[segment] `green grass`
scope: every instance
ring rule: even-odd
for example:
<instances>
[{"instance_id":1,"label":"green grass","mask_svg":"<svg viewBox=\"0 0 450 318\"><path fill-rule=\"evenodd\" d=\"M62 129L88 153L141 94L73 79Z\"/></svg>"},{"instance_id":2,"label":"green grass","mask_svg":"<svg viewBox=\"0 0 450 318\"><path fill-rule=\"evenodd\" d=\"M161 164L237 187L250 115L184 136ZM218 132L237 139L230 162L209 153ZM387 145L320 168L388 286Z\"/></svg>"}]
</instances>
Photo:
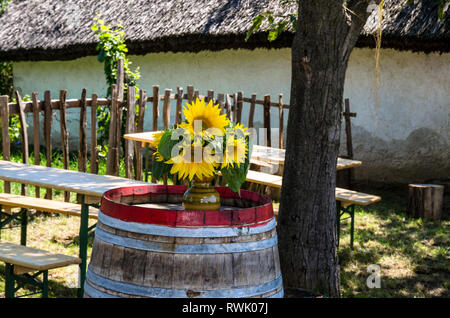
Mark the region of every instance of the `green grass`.
<instances>
[{"instance_id":1,"label":"green grass","mask_svg":"<svg viewBox=\"0 0 450 318\"><path fill-rule=\"evenodd\" d=\"M437 221L414 219L405 215L406 201L406 192L389 189L358 189L359 191L380 195L384 200L369 207L356 209L354 250L349 247L349 227L347 221L342 222L340 245L338 253L341 267L341 297L450 297L450 236L449 199L447 195L443 220ZM29 246L69 255L78 256L78 239L79 217L43 214L30 216L28 228L27 245ZM78 266L70 266L49 271L49 297L57 298L76 297L76 286L78 279ZM366 268L371 264L378 264L381 269L381 288L368 289L366 282L369 275ZM0 234L0 240L20 243L20 228L3 229ZM0 297L4 297L4 264L0 262ZM59 155L55 154L53 165L62 169L63 165ZM69 169L77 170L76 157L73 155ZM54 199L63 200L63 192L54 190ZM12 193L20 193L20 185L12 183ZM100 174L105 174L105 159L100 162ZM19 291L19 293L28 293L35 290L31 287ZM91 240L88 247L88 257L90 257L92 246ZM20 156L16 155L11 160L21 162ZM30 195L34 195L34 187L30 187ZM45 165L45 158L41 157L41 165ZM76 202L76 197L72 194L71 201ZM90 220L88 225L92 225L96 221ZM120 175L124 176L123 164ZM45 194L43 188L41 194Z\"/></svg>"},{"instance_id":2,"label":"green grass","mask_svg":"<svg viewBox=\"0 0 450 318\"><path fill-rule=\"evenodd\" d=\"M448 209L444 212L443 219L436 221L411 218L405 214L406 204L406 196L404 191L383 190L375 194L380 194L384 200L369 207L356 209L355 224L355 236L354 251L349 248L349 226L344 226L341 233L340 248L338 253L341 266L341 291L343 297L450 297L450 225ZM381 271L381 288L368 288L366 282L368 276L367 267L371 264L379 264Z\"/></svg>"},{"instance_id":3,"label":"green grass","mask_svg":"<svg viewBox=\"0 0 450 318\"><path fill-rule=\"evenodd\" d=\"M341 222L341 232L338 254L340 263L341 283L341 297L450 297L450 195L446 194L445 199L443 219L436 221L410 218L406 215L407 193L407 186L399 187L398 186L381 189L360 186L357 190L382 196L382 201L367 207L356 207L355 212L355 226L354 249L350 248L350 219ZM367 288L367 279L370 274L367 267L372 264L380 265L381 275L381 288ZM280 205L275 201L274 206Z\"/></svg>"}]
</instances>

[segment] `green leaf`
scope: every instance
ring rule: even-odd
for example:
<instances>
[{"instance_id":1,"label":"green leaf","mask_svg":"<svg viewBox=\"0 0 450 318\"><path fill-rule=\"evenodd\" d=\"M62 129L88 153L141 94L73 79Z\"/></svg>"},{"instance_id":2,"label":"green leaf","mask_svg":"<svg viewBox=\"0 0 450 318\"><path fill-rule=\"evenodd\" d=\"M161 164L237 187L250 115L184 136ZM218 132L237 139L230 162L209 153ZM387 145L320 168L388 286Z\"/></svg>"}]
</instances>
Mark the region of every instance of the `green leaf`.
<instances>
[{"instance_id":1,"label":"green leaf","mask_svg":"<svg viewBox=\"0 0 450 318\"><path fill-rule=\"evenodd\" d=\"M297 28L297 16L292 14L290 15L289 16L290 22L293 28L294 32L296 32Z\"/></svg>"},{"instance_id":2,"label":"green leaf","mask_svg":"<svg viewBox=\"0 0 450 318\"><path fill-rule=\"evenodd\" d=\"M439 5L438 12L438 16L440 20L443 20L444 18L444 1L441 1Z\"/></svg>"},{"instance_id":3,"label":"green leaf","mask_svg":"<svg viewBox=\"0 0 450 318\"><path fill-rule=\"evenodd\" d=\"M152 175L154 178L158 180L162 178L165 174L169 174L172 166L171 164L167 164L163 162L159 161L156 160L154 156L153 158L152 165Z\"/></svg>"},{"instance_id":4,"label":"green leaf","mask_svg":"<svg viewBox=\"0 0 450 318\"><path fill-rule=\"evenodd\" d=\"M264 16L260 15L255 18L254 19L252 25L247 33L245 40L247 42L250 37L255 31L259 29L264 19Z\"/></svg>"},{"instance_id":5,"label":"green leaf","mask_svg":"<svg viewBox=\"0 0 450 318\"><path fill-rule=\"evenodd\" d=\"M234 192L240 193L240 189L242 185L246 180L246 176L250 165L250 160L252 149L251 139L247 135L246 141L249 145L249 150L245 162L238 167L237 165L231 165L226 168L221 169L222 176L230 189Z\"/></svg>"},{"instance_id":6,"label":"green leaf","mask_svg":"<svg viewBox=\"0 0 450 318\"><path fill-rule=\"evenodd\" d=\"M239 168L235 168L233 167L231 168L225 168L221 170L222 176L224 177L225 181L228 185L228 186L233 192L237 192L240 193L240 188L242 184L241 181L240 173Z\"/></svg>"},{"instance_id":7,"label":"green leaf","mask_svg":"<svg viewBox=\"0 0 450 318\"><path fill-rule=\"evenodd\" d=\"M274 30L269 31L268 38L267 36L268 41L271 41L269 42L276 40L277 36L278 38L278 33L276 29Z\"/></svg>"},{"instance_id":8,"label":"green leaf","mask_svg":"<svg viewBox=\"0 0 450 318\"><path fill-rule=\"evenodd\" d=\"M282 33L289 22L287 21L282 21L277 24L277 27L269 32L268 39L269 41L273 41L277 39L280 34Z\"/></svg>"},{"instance_id":9,"label":"green leaf","mask_svg":"<svg viewBox=\"0 0 450 318\"><path fill-rule=\"evenodd\" d=\"M175 145L179 143L179 138L178 138L174 140L172 138L172 130L166 130L163 136L162 136L158 146L158 150L165 160L169 160L171 158L172 150Z\"/></svg>"},{"instance_id":10,"label":"green leaf","mask_svg":"<svg viewBox=\"0 0 450 318\"><path fill-rule=\"evenodd\" d=\"M105 51L102 49L99 53L97 57L97 58L99 62L103 62L105 59Z\"/></svg>"}]
</instances>

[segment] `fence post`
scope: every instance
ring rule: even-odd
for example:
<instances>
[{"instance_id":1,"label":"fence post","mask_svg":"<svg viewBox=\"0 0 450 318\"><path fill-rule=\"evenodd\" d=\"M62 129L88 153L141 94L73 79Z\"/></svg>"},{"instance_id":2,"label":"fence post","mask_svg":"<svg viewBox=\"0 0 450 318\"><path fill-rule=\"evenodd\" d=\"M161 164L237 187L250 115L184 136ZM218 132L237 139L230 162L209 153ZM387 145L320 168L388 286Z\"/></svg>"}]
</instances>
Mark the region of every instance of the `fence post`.
<instances>
[{"instance_id":1,"label":"fence post","mask_svg":"<svg viewBox=\"0 0 450 318\"><path fill-rule=\"evenodd\" d=\"M157 128L159 113L159 87L158 85L154 85L153 88L153 131L159 130Z\"/></svg>"},{"instance_id":2,"label":"fence post","mask_svg":"<svg viewBox=\"0 0 450 318\"><path fill-rule=\"evenodd\" d=\"M123 101L124 93L124 61L123 59L119 59L117 63L117 73L116 82L118 91L118 95L117 99L121 102Z\"/></svg>"},{"instance_id":3,"label":"fence post","mask_svg":"<svg viewBox=\"0 0 450 318\"><path fill-rule=\"evenodd\" d=\"M176 111L176 124L181 124L182 120L182 106L183 92L183 88L181 87L177 87L177 92Z\"/></svg>"},{"instance_id":4,"label":"fence post","mask_svg":"<svg viewBox=\"0 0 450 318\"><path fill-rule=\"evenodd\" d=\"M107 171L106 172L107 175L116 175L117 170L116 163L116 155L118 148L116 137L117 137L116 131L117 127L117 121L118 99L117 101L118 92L117 85L112 83L111 88L111 97L110 118L110 122L108 144Z\"/></svg>"},{"instance_id":5,"label":"fence post","mask_svg":"<svg viewBox=\"0 0 450 318\"><path fill-rule=\"evenodd\" d=\"M45 143L46 151L46 166L51 167L52 160L52 156L51 133L51 129L53 117L52 118L53 111L52 113L51 98L51 92L48 90L44 92L44 117L45 115L44 128ZM52 199L52 189L47 189L45 197L47 199Z\"/></svg>"},{"instance_id":6,"label":"fence post","mask_svg":"<svg viewBox=\"0 0 450 318\"><path fill-rule=\"evenodd\" d=\"M217 99L216 101L219 105L219 109L221 109L220 115L221 114L227 113L226 112L226 111L224 103L224 94L222 93L218 93Z\"/></svg>"},{"instance_id":7,"label":"fence post","mask_svg":"<svg viewBox=\"0 0 450 318\"><path fill-rule=\"evenodd\" d=\"M90 172L96 174L98 173L98 164L97 143L97 124L96 120L97 118L96 114L97 110L97 101L98 97L96 93L92 94L91 103L91 143L90 166Z\"/></svg>"},{"instance_id":8,"label":"fence post","mask_svg":"<svg viewBox=\"0 0 450 318\"><path fill-rule=\"evenodd\" d=\"M127 102L126 106L127 108L127 116L126 120L125 133L134 133L135 129L135 115L136 111L135 104L136 106L135 91L135 87L129 86L127 96ZM125 138L125 156L124 160L125 164L125 174L126 178L132 179L133 177L134 141L129 140Z\"/></svg>"},{"instance_id":9,"label":"fence post","mask_svg":"<svg viewBox=\"0 0 450 318\"><path fill-rule=\"evenodd\" d=\"M33 91L32 96L33 121L33 142L34 162L35 166L40 164L40 135L39 110L40 112L39 106L38 93ZM36 198L40 198L40 187L36 186L35 189L35 194Z\"/></svg>"},{"instance_id":10,"label":"fence post","mask_svg":"<svg viewBox=\"0 0 450 318\"><path fill-rule=\"evenodd\" d=\"M28 137L26 119L24 109L25 111L25 104L23 101L21 96L17 90L16 89L15 94L19 111L20 129L20 133L22 153L22 162L28 165L29 161ZM28 187L26 184L22 184L21 187L21 194L23 195L27 195L28 193Z\"/></svg>"},{"instance_id":11,"label":"fence post","mask_svg":"<svg viewBox=\"0 0 450 318\"><path fill-rule=\"evenodd\" d=\"M60 110L60 121L61 137L62 145L63 159L64 169L69 170L69 151L68 138L69 134L67 129L66 114L66 102L67 90L60 90L59 106ZM70 193L65 191L64 194L64 198L65 202L70 202Z\"/></svg>"},{"instance_id":12,"label":"fence post","mask_svg":"<svg viewBox=\"0 0 450 318\"><path fill-rule=\"evenodd\" d=\"M270 111L270 95L265 95L264 98L264 128L267 129L267 141L266 145L269 147L271 147L271 138Z\"/></svg>"},{"instance_id":13,"label":"fence post","mask_svg":"<svg viewBox=\"0 0 450 318\"><path fill-rule=\"evenodd\" d=\"M141 89L139 93L139 98L138 102L139 108L138 108L136 132L143 132L144 122L145 108L147 101L146 95L146 91ZM136 152L135 159L136 163L135 174L135 180L142 180L143 163L142 152L142 146L140 142L135 143L135 154Z\"/></svg>"},{"instance_id":14,"label":"fence post","mask_svg":"<svg viewBox=\"0 0 450 318\"><path fill-rule=\"evenodd\" d=\"M279 94L279 106L278 104L279 110L279 148L283 149L284 147L284 117L283 98L283 94Z\"/></svg>"},{"instance_id":15,"label":"fence post","mask_svg":"<svg viewBox=\"0 0 450 318\"><path fill-rule=\"evenodd\" d=\"M188 85L190 86L187 86L187 93L188 103L191 104L193 102L194 98L194 87L192 85Z\"/></svg>"},{"instance_id":16,"label":"fence post","mask_svg":"<svg viewBox=\"0 0 450 318\"><path fill-rule=\"evenodd\" d=\"M6 94L0 97L0 111L2 127L2 142L3 156L3 160L10 161L10 149L9 126L9 108L8 104L9 98ZM6 181L4 183L4 193L10 193L10 182Z\"/></svg>"},{"instance_id":17,"label":"fence post","mask_svg":"<svg viewBox=\"0 0 450 318\"><path fill-rule=\"evenodd\" d=\"M166 89L165 91L163 109L163 117L164 129L168 129L170 124L170 101L171 89Z\"/></svg>"},{"instance_id":18,"label":"fence post","mask_svg":"<svg viewBox=\"0 0 450 318\"><path fill-rule=\"evenodd\" d=\"M252 94L250 104L249 118L248 122L248 126L249 128L253 128L254 126L254 114L256 103L256 94Z\"/></svg>"},{"instance_id":19,"label":"fence post","mask_svg":"<svg viewBox=\"0 0 450 318\"><path fill-rule=\"evenodd\" d=\"M240 124L241 124L242 118L243 99L243 92L241 91L239 91L236 96L237 99L235 103L236 103L236 108L237 106L236 113L236 122Z\"/></svg>"},{"instance_id":20,"label":"fence post","mask_svg":"<svg viewBox=\"0 0 450 318\"><path fill-rule=\"evenodd\" d=\"M82 172L87 172L87 135L86 137L87 120L86 115L87 111L86 88L83 88L81 97L80 102L80 124L79 128L80 134L80 142L79 159L78 170Z\"/></svg>"},{"instance_id":21,"label":"fence post","mask_svg":"<svg viewBox=\"0 0 450 318\"><path fill-rule=\"evenodd\" d=\"M213 106L215 102L214 99L214 90L208 90L207 92L207 96L205 101L208 103L212 100Z\"/></svg>"},{"instance_id":22,"label":"fence post","mask_svg":"<svg viewBox=\"0 0 450 318\"><path fill-rule=\"evenodd\" d=\"M348 97L344 102L345 104L345 110L344 114L345 120L346 142L347 150L347 156L349 159L353 159L353 147L352 142L351 121L351 117L356 117L356 113L351 113L350 110L350 105ZM354 170L355 169L351 168L347 170L348 176L348 187L351 188L353 179Z\"/></svg>"},{"instance_id":23,"label":"fence post","mask_svg":"<svg viewBox=\"0 0 450 318\"><path fill-rule=\"evenodd\" d=\"M230 99L230 95L228 94L226 94L225 97L225 106L227 118L232 122L234 122L234 120L233 116L231 103Z\"/></svg>"}]
</instances>

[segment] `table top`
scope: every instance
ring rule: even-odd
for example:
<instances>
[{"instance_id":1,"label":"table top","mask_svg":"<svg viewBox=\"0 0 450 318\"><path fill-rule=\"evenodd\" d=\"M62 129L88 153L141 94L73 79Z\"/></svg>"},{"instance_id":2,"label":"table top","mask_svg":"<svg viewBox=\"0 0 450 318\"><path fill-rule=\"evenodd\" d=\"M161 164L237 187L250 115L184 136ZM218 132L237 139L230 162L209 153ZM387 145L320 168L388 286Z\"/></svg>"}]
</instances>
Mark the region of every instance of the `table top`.
<instances>
[{"instance_id":1,"label":"table top","mask_svg":"<svg viewBox=\"0 0 450 318\"><path fill-rule=\"evenodd\" d=\"M285 158L286 149L274 148L265 146L257 145L253 145L251 159L266 162L273 164L284 164ZM149 143L153 140L156 133L161 131L150 131L152 132L133 133L124 135L124 138L127 139L142 142L143 145ZM361 161L341 158L338 158L337 163L337 170L341 170L355 167L363 165Z\"/></svg>"},{"instance_id":2,"label":"table top","mask_svg":"<svg viewBox=\"0 0 450 318\"><path fill-rule=\"evenodd\" d=\"M148 132L134 133L124 134L123 138L127 139L141 142L144 146L148 143L148 144L152 141L153 141L155 134L156 134L162 131L152 131Z\"/></svg>"},{"instance_id":3,"label":"table top","mask_svg":"<svg viewBox=\"0 0 450 318\"><path fill-rule=\"evenodd\" d=\"M29 184L42 187L55 189L82 194L94 197L101 197L104 192L114 188L139 185L148 185L149 183L118 177L105 175L100 175L56 168L19 163L8 161L0 160L0 180Z\"/></svg>"}]
</instances>

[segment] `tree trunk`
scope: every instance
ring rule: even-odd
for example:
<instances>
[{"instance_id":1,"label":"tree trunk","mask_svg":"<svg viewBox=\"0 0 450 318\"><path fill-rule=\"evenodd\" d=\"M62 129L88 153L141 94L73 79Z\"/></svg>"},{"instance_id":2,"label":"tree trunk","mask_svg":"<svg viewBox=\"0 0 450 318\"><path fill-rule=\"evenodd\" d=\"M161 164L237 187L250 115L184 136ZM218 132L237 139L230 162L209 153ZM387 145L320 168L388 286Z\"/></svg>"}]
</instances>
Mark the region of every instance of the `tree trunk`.
<instances>
[{"instance_id":1,"label":"tree trunk","mask_svg":"<svg viewBox=\"0 0 450 318\"><path fill-rule=\"evenodd\" d=\"M367 17L367 1L360 1L352 6L353 1L346 1L352 13L344 8L343 1L316 0L312 1L299 1L299 14L297 30L292 47L292 69L291 98L288 122L285 165L278 223L280 258L285 288L300 288L334 297L340 297L340 279L337 253L336 208L334 191L336 183L336 167L340 138L340 114L342 106L345 75L349 56L361 31Z\"/></svg>"}]
</instances>

